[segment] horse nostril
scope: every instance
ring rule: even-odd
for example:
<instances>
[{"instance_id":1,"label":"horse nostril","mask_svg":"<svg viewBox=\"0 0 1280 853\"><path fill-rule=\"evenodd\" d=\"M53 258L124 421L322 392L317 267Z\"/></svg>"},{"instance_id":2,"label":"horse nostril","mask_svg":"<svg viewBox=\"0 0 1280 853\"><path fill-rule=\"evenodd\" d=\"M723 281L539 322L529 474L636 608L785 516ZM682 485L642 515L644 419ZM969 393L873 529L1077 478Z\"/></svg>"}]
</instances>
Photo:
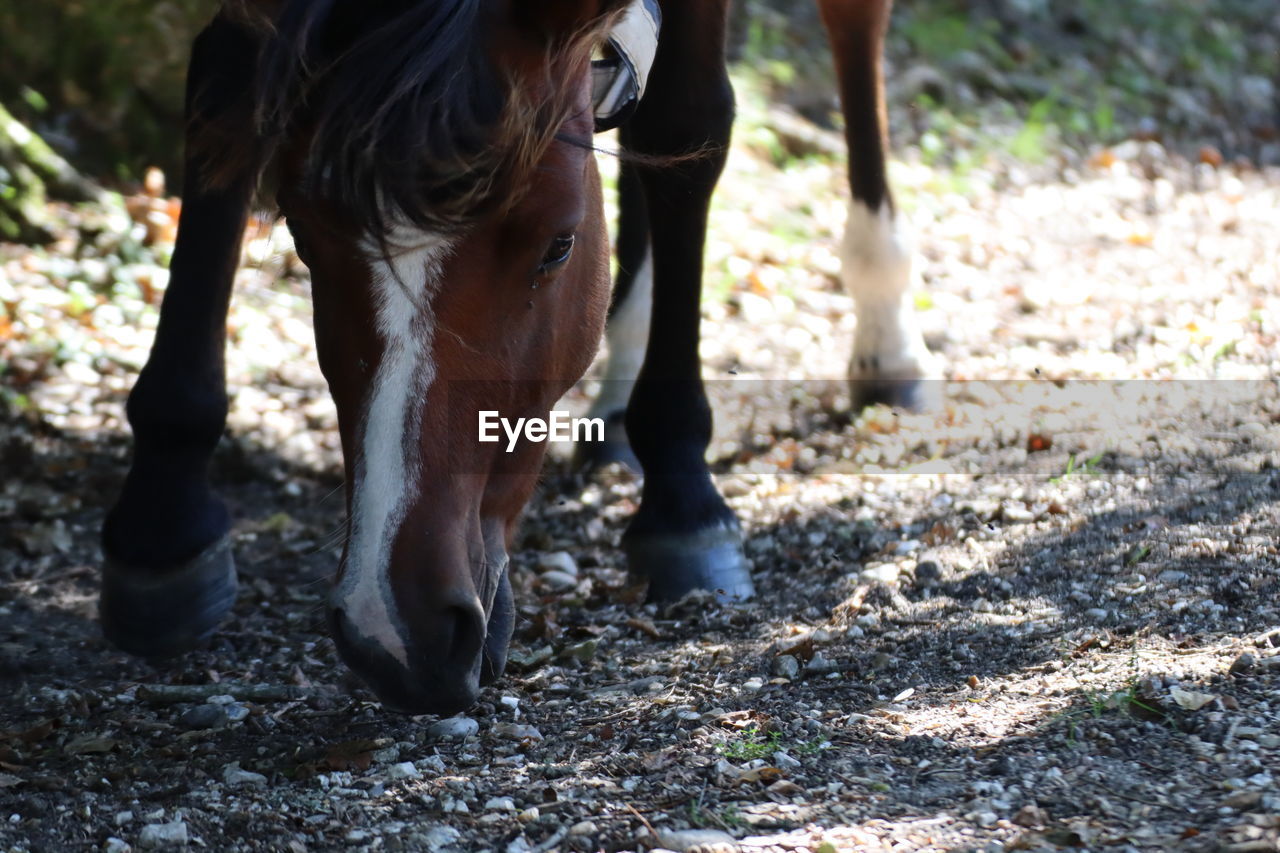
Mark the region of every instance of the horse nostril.
<instances>
[{"instance_id":1,"label":"horse nostril","mask_svg":"<svg viewBox=\"0 0 1280 853\"><path fill-rule=\"evenodd\" d=\"M478 657L485 638L486 631L484 619L478 608L459 606L447 607L442 615L443 623L439 635L447 641L446 657L452 663L470 668Z\"/></svg>"}]
</instances>

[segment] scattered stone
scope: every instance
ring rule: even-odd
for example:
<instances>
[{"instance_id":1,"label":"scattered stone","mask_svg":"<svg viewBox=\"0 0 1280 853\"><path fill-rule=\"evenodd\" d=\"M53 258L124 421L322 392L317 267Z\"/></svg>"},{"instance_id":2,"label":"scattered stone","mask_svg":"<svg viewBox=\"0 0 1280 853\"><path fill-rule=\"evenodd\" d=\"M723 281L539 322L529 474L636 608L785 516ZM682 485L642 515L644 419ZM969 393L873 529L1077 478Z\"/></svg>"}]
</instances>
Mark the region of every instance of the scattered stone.
<instances>
[{"instance_id":1,"label":"scattered stone","mask_svg":"<svg viewBox=\"0 0 1280 853\"><path fill-rule=\"evenodd\" d=\"M1232 663L1228 670L1231 675L1242 675L1250 673L1256 668L1257 662L1257 658L1253 655L1249 653L1243 653Z\"/></svg>"},{"instance_id":2,"label":"scattered stone","mask_svg":"<svg viewBox=\"0 0 1280 853\"><path fill-rule=\"evenodd\" d=\"M461 740L476 735L479 730L479 723L475 720L464 716L460 716L438 721L427 728L425 735L428 740Z\"/></svg>"},{"instance_id":3,"label":"scattered stone","mask_svg":"<svg viewBox=\"0 0 1280 853\"><path fill-rule=\"evenodd\" d=\"M540 740L544 737L537 728L531 725L512 723L497 723L491 728L494 736L501 739L521 741L526 740Z\"/></svg>"},{"instance_id":4,"label":"scattered stone","mask_svg":"<svg viewBox=\"0 0 1280 853\"><path fill-rule=\"evenodd\" d=\"M221 705L212 703L206 703L190 709L180 716L178 722L180 726L189 730L202 730L220 728L230 723L230 718L225 707Z\"/></svg>"},{"instance_id":5,"label":"scattered stone","mask_svg":"<svg viewBox=\"0 0 1280 853\"><path fill-rule=\"evenodd\" d=\"M462 833L451 826L432 826L422 838L428 850L442 850L455 844L462 839Z\"/></svg>"},{"instance_id":6,"label":"scattered stone","mask_svg":"<svg viewBox=\"0 0 1280 853\"><path fill-rule=\"evenodd\" d=\"M269 780L262 774L242 769L237 761L224 766L222 775L224 783L232 787L251 786L265 786Z\"/></svg>"},{"instance_id":7,"label":"scattered stone","mask_svg":"<svg viewBox=\"0 0 1280 853\"><path fill-rule=\"evenodd\" d=\"M125 840L115 837L108 837L102 846L103 853L131 853L132 847Z\"/></svg>"},{"instance_id":8,"label":"scattered stone","mask_svg":"<svg viewBox=\"0 0 1280 853\"><path fill-rule=\"evenodd\" d=\"M1253 808L1261 802L1263 796L1261 791L1237 791L1224 799L1222 805L1226 807L1240 811L1248 810Z\"/></svg>"},{"instance_id":9,"label":"scattered stone","mask_svg":"<svg viewBox=\"0 0 1280 853\"><path fill-rule=\"evenodd\" d=\"M186 845L189 839L187 826L181 819L170 823L149 824L143 827L138 838L138 845L145 849L162 849Z\"/></svg>"},{"instance_id":10,"label":"scattered stone","mask_svg":"<svg viewBox=\"0 0 1280 853\"><path fill-rule=\"evenodd\" d=\"M937 584L941 579L941 570L938 564L930 559L919 563L914 574L916 584L921 587L929 587Z\"/></svg>"},{"instance_id":11,"label":"scattered stone","mask_svg":"<svg viewBox=\"0 0 1280 853\"><path fill-rule=\"evenodd\" d=\"M599 641L595 639L591 639L580 643L566 647L560 654L561 659L574 659L584 662L588 662L595 657L599 645Z\"/></svg>"},{"instance_id":12,"label":"scattered stone","mask_svg":"<svg viewBox=\"0 0 1280 853\"><path fill-rule=\"evenodd\" d=\"M1012 817L1012 822L1020 826L1029 828L1038 827L1045 825L1046 819L1046 814L1041 808L1033 804L1028 804L1019 809L1017 813Z\"/></svg>"},{"instance_id":13,"label":"scattered stone","mask_svg":"<svg viewBox=\"0 0 1280 853\"><path fill-rule=\"evenodd\" d=\"M589 820L585 820L572 825L569 829L568 834L575 837L592 836L599 832L598 826L593 822Z\"/></svg>"},{"instance_id":14,"label":"scattered stone","mask_svg":"<svg viewBox=\"0 0 1280 853\"><path fill-rule=\"evenodd\" d=\"M549 590L553 592L561 592L573 589L577 586L578 578L575 576L564 572L551 570L543 573L539 579L541 584Z\"/></svg>"},{"instance_id":15,"label":"scattered stone","mask_svg":"<svg viewBox=\"0 0 1280 853\"><path fill-rule=\"evenodd\" d=\"M223 706L226 714L230 722L240 722L246 719L250 714L249 708L242 704L233 702Z\"/></svg>"},{"instance_id":16,"label":"scattered stone","mask_svg":"<svg viewBox=\"0 0 1280 853\"><path fill-rule=\"evenodd\" d=\"M900 571L899 566L895 563L872 563L865 566L859 574L860 581L871 583L895 583L899 577Z\"/></svg>"},{"instance_id":17,"label":"scattered stone","mask_svg":"<svg viewBox=\"0 0 1280 853\"><path fill-rule=\"evenodd\" d=\"M574 558L568 551L558 551L543 555L538 562L538 571L543 574L553 571L558 572L576 579L579 574L579 568Z\"/></svg>"},{"instance_id":18,"label":"scattered stone","mask_svg":"<svg viewBox=\"0 0 1280 853\"><path fill-rule=\"evenodd\" d=\"M422 774L412 762L399 762L388 767L387 772L388 778L393 780L418 779L422 777Z\"/></svg>"},{"instance_id":19,"label":"scattered stone","mask_svg":"<svg viewBox=\"0 0 1280 853\"><path fill-rule=\"evenodd\" d=\"M772 756L774 762L777 767L786 770L798 768L802 766L802 762L783 751L776 751Z\"/></svg>"},{"instance_id":20,"label":"scattered stone","mask_svg":"<svg viewBox=\"0 0 1280 853\"><path fill-rule=\"evenodd\" d=\"M773 659L771 666L771 672L774 676L794 680L798 678L801 670L800 663L794 656L788 655L781 655Z\"/></svg>"},{"instance_id":21,"label":"scattered stone","mask_svg":"<svg viewBox=\"0 0 1280 853\"><path fill-rule=\"evenodd\" d=\"M511 797L497 797L489 799L486 803L484 807L486 811L512 812L517 810L514 801Z\"/></svg>"},{"instance_id":22,"label":"scattered stone","mask_svg":"<svg viewBox=\"0 0 1280 853\"><path fill-rule=\"evenodd\" d=\"M535 822L540 818L540 810L535 806L526 809L518 813L516 817L517 821L522 824L527 824Z\"/></svg>"},{"instance_id":23,"label":"scattered stone","mask_svg":"<svg viewBox=\"0 0 1280 853\"><path fill-rule=\"evenodd\" d=\"M441 800L441 810L446 813L469 814L470 808L464 800L450 797L446 797Z\"/></svg>"},{"instance_id":24,"label":"scattered stone","mask_svg":"<svg viewBox=\"0 0 1280 853\"><path fill-rule=\"evenodd\" d=\"M769 785L766 789L769 793L785 797L792 797L804 794L804 791L800 786L789 780L781 779ZM782 753L775 754L775 759L780 755L786 755ZM800 762L794 762L798 765Z\"/></svg>"},{"instance_id":25,"label":"scattered stone","mask_svg":"<svg viewBox=\"0 0 1280 853\"><path fill-rule=\"evenodd\" d=\"M734 838L725 832L707 829L688 829L671 831L657 830L656 835L658 846L680 853L691 853L696 849L720 849L737 850L738 846Z\"/></svg>"}]
</instances>

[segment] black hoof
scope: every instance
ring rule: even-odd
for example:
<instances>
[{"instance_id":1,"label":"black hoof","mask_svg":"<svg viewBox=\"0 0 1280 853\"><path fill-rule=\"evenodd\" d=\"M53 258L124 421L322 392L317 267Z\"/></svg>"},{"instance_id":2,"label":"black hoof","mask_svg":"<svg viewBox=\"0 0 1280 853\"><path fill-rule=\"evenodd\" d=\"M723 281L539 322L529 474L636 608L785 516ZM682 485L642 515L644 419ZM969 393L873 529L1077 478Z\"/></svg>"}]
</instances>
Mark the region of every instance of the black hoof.
<instances>
[{"instance_id":1,"label":"black hoof","mask_svg":"<svg viewBox=\"0 0 1280 853\"><path fill-rule=\"evenodd\" d=\"M942 398L940 381L920 379L856 378L850 380L852 410L856 413L867 407L881 405L917 412L931 411L940 407Z\"/></svg>"},{"instance_id":2,"label":"black hoof","mask_svg":"<svg viewBox=\"0 0 1280 853\"><path fill-rule=\"evenodd\" d=\"M172 570L159 573L125 566L108 557L104 563L99 611L105 637L115 646L129 653L146 657L165 657L180 654L198 646L210 637L235 602L237 582L229 537L225 537L188 562Z\"/></svg>"},{"instance_id":3,"label":"black hoof","mask_svg":"<svg viewBox=\"0 0 1280 853\"><path fill-rule=\"evenodd\" d=\"M743 552L741 532L728 526L691 534L624 537L623 546L631 573L649 580L648 597L649 601L673 601L694 590L708 590L716 592L718 599L725 602L742 601L753 597L754 589L748 564Z\"/></svg>"},{"instance_id":4,"label":"black hoof","mask_svg":"<svg viewBox=\"0 0 1280 853\"><path fill-rule=\"evenodd\" d=\"M609 415L605 420L604 440L599 442L580 442L575 446L574 466L580 470L589 471L604 467L613 463L620 463L633 473L640 474L642 469L639 461L632 450L626 434L624 423L625 412L620 411Z\"/></svg>"}]
</instances>

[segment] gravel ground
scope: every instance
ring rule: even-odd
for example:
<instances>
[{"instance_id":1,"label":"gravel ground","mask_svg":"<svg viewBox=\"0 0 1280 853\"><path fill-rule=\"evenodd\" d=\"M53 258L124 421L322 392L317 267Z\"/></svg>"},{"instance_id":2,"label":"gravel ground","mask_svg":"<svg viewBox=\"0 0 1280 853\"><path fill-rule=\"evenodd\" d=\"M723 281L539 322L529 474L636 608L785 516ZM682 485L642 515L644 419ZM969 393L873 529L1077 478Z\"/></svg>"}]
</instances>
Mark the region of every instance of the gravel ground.
<instances>
[{"instance_id":1,"label":"gravel ground","mask_svg":"<svg viewBox=\"0 0 1280 853\"><path fill-rule=\"evenodd\" d=\"M705 363L720 415L712 456L721 487L744 522L760 595L752 604L727 608L697 596L663 608L645 604L624 573L617 541L638 498L637 484L621 470L580 481L557 456L524 525L514 573L521 616L509 674L465 718L391 716L342 669L321 622L325 578L336 565L341 504L336 419L314 360L304 277L281 228L253 233L231 323L234 412L215 470L234 511L242 591L233 618L208 649L160 666L131 659L105 646L95 621L97 528L127 464L122 402L153 330L175 203L138 197L125 214L68 214L67 238L48 252L0 246L0 363L6 364L0 438L0 683L10 698L0 705L0 848L20 850L209 848L219 850L892 850L1280 850L1280 390L1279 173L1172 161L1158 145L1137 142L1028 169L995 161L962 176L923 167L909 150L893 175L917 235L920 316L942 367L941 409L918 417L876 408L851 418L840 381L855 321L835 278L844 193L839 165L811 159L777 171L744 135L723 185L711 249Z\"/></svg>"}]
</instances>

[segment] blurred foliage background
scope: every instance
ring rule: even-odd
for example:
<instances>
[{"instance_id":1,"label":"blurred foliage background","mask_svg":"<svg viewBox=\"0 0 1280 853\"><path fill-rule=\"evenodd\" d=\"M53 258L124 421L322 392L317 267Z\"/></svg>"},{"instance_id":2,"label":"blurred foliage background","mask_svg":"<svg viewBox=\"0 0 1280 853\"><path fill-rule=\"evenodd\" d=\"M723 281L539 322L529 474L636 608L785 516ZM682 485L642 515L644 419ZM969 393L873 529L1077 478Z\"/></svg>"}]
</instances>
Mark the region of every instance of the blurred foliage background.
<instances>
[{"instance_id":1,"label":"blurred foliage background","mask_svg":"<svg viewBox=\"0 0 1280 853\"><path fill-rule=\"evenodd\" d=\"M920 145L926 156L946 161L976 147L998 145L1025 159L1043 158L1057 145L1090 146L1136 137L1157 139L1193 157L1199 146L1212 145L1228 157L1280 163L1280 2L1268 0L898 0L888 55L895 144ZM0 6L0 102L80 169L103 180L132 181L154 164L176 179L179 162L183 76L190 40L216 8L216 0L8 0ZM739 86L760 87L765 98L830 128L838 122L830 63L815 4L806 0L737 0L733 21L733 55L739 62Z\"/></svg>"},{"instance_id":2,"label":"blurred foliage background","mask_svg":"<svg viewBox=\"0 0 1280 853\"><path fill-rule=\"evenodd\" d=\"M214 14L218 0L4 0L0 9L0 103L82 170L103 178L131 179L140 177L147 166L156 165L170 172L178 165L185 67L192 38Z\"/></svg>"}]
</instances>

